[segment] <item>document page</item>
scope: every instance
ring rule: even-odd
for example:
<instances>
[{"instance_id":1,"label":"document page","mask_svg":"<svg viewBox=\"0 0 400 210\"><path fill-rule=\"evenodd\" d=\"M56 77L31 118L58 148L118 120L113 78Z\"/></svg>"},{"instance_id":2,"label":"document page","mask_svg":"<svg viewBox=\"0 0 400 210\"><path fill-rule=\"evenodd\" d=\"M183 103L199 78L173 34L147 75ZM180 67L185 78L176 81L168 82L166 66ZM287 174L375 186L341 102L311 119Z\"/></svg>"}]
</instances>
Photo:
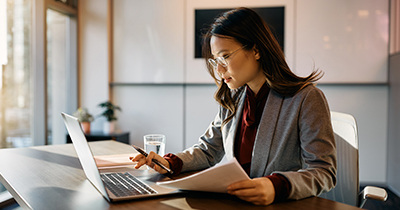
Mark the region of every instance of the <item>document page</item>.
<instances>
[{"instance_id":1,"label":"document page","mask_svg":"<svg viewBox=\"0 0 400 210\"><path fill-rule=\"evenodd\" d=\"M132 153L128 153L130 154L124 154L108 155L98 156L94 156L95 161L98 168L101 169L112 167L121 167L132 166L136 165L136 162L132 162L129 158L131 155L132 157Z\"/></svg>"},{"instance_id":2,"label":"document page","mask_svg":"<svg viewBox=\"0 0 400 210\"><path fill-rule=\"evenodd\" d=\"M231 184L239 181L246 180L250 179L246 173L235 158L222 164L218 164L208 169L202 171L193 175L176 180L161 182L157 182L157 184L164 187L181 189L182 190L186 190L203 191L212 192L227 193L227 187Z\"/></svg>"}]
</instances>

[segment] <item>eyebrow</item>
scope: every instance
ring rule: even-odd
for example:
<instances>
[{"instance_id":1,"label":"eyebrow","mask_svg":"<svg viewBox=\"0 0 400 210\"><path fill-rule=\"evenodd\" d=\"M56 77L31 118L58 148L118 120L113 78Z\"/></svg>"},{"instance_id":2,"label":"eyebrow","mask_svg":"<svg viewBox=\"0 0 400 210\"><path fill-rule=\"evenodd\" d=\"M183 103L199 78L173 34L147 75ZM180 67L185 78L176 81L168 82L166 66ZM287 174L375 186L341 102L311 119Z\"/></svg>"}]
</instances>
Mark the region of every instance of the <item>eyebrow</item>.
<instances>
[{"instance_id":1,"label":"eyebrow","mask_svg":"<svg viewBox=\"0 0 400 210\"><path fill-rule=\"evenodd\" d=\"M224 50L221 50L215 54L218 55L221 53L225 52L226 51L230 51L228 50L222 49ZM215 57L214 53L213 55L212 53L213 57Z\"/></svg>"}]
</instances>

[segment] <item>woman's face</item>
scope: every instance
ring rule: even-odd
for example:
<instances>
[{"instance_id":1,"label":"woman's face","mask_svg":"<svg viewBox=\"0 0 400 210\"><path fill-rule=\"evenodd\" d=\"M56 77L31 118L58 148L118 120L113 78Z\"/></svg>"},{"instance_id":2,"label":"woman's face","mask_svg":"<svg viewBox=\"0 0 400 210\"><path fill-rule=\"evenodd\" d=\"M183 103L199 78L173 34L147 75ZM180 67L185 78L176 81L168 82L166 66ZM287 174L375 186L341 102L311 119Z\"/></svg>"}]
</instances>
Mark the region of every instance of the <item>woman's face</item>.
<instances>
[{"instance_id":1,"label":"woman's face","mask_svg":"<svg viewBox=\"0 0 400 210\"><path fill-rule=\"evenodd\" d=\"M218 57L223 57L237 50L239 51L234 53L226 59L227 63L228 63L226 67L224 67L219 64L215 70L216 70L219 75L228 86L231 89L235 89L240 87L247 83L256 94L266 80L266 78L262 71L261 66L258 60L260 57L258 51L254 48L251 50L239 49L243 47L240 43L233 39L229 38L224 38L220 37L212 36L210 40L211 53L212 53L214 59Z\"/></svg>"}]
</instances>

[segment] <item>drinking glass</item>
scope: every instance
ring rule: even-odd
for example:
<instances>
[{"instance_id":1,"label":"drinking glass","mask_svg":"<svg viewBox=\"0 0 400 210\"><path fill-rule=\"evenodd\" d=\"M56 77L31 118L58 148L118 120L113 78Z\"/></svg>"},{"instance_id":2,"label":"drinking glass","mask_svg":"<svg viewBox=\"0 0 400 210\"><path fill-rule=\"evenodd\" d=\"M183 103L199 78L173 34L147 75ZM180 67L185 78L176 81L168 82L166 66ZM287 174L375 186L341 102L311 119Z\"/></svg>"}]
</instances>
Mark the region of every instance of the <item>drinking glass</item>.
<instances>
[{"instance_id":1,"label":"drinking glass","mask_svg":"<svg viewBox=\"0 0 400 210\"><path fill-rule=\"evenodd\" d=\"M161 134L149 134L144 136L144 148L147 153L151 152L149 151L153 151L157 154L161 156L164 156L165 152L165 143L166 139L165 135Z\"/></svg>"}]
</instances>

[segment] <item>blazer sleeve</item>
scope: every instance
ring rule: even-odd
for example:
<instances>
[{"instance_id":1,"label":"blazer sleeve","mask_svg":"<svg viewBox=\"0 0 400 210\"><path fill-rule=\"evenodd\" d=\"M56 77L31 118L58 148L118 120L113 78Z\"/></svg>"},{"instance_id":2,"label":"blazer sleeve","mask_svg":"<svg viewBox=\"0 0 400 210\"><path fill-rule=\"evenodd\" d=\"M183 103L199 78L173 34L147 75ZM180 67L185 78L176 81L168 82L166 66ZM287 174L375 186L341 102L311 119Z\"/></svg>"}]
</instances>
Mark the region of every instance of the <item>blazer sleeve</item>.
<instances>
[{"instance_id":1,"label":"blazer sleeve","mask_svg":"<svg viewBox=\"0 0 400 210\"><path fill-rule=\"evenodd\" d=\"M311 196L316 196L333 188L336 184L336 170L337 166L336 159L336 146L330 117L330 113L327 101L321 90L314 87L303 99L301 105L298 118L298 124L301 152L301 158L303 161L303 168L296 171L278 172L287 178L291 184L291 189L288 199L300 199Z\"/></svg>"},{"instance_id":2,"label":"blazer sleeve","mask_svg":"<svg viewBox=\"0 0 400 210\"><path fill-rule=\"evenodd\" d=\"M220 107L220 110L213 121L210 124L206 131L203 135L199 137L198 143L187 149L182 152L175 154L183 161L182 172L186 171L199 170L211 167L221 161L225 154L224 149L221 130L221 125L222 121L221 119L222 107Z\"/></svg>"}]
</instances>

